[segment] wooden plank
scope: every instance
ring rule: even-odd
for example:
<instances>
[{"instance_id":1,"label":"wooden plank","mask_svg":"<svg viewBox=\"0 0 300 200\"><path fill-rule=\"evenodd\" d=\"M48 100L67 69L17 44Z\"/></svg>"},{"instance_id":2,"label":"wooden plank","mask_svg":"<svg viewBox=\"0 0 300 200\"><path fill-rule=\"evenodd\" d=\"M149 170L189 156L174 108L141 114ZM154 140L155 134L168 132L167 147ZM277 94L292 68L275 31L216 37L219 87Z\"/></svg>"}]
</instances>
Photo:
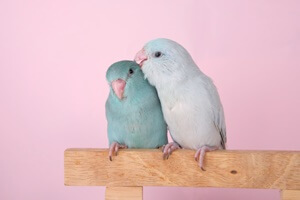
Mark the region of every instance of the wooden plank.
<instances>
[{"instance_id":1,"label":"wooden plank","mask_svg":"<svg viewBox=\"0 0 300 200\"><path fill-rule=\"evenodd\" d=\"M143 198L143 187L107 187L106 189L105 196L105 200L142 200Z\"/></svg>"},{"instance_id":2,"label":"wooden plank","mask_svg":"<svg viewBox=\"0 0 300 200\"><path fill-rule=\"evenodd\" d=\"M206 171L202 171L194 160L194 155L195 151L182 149L174 152L168 160L163 160L161 151L153 149L141 150L126 149L119 152L118 156L113 157L113 161L109 161L107 149L69 149L65 151L65 159L64 163L65 171L65 185L80 186L164 186L209 187L240 188L267 188L287 190L300 190L300 152L278 151L216 151L207 153L204 164Z\"/></svg>"},{"instance_id":3,"label":"wooden plank","mask_svg":"<svg viewBox=\"0 0 300 200\"><path fill-rule=\"evenodd\" d=\"M282 190L281 193L281 200L300 200L300 190Z\"/></svg>"}]
</instances>

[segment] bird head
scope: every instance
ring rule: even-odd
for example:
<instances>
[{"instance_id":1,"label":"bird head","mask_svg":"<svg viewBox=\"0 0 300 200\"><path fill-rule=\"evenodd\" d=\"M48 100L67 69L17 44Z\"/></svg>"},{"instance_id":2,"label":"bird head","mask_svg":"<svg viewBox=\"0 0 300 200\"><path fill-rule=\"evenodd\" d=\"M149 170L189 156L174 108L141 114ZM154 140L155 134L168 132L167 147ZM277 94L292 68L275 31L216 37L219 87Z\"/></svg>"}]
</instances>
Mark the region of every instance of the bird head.
<instances>
[{"instance_id":1,"label":"bird head","mask_svg":"<svg viewBox=\"0 0 300 200\"><path fill-rule=\"evenodd\" d=\"M138 82L143 81L143 77L142 72L137 63L132 61L120 61L115 63L110 66L106 73L106 78L111 88L111 92L121 101L122 100L128 96L131 96L133 92L134 94L135 87L139 86Z\"/></svg>"},{"instance_id":2,"label":"bird head","mask_svg":"<svg viewBox=\"0 0 300 200\"><path fill-rule=\"evenodd\" d=\"M146 44L136 55L134 60L138 63L144 73L146 77L152 85L157 86L161 84L165 85L167 83L176 82L186 78L187 74L196 66L192 58L185 48L180 45L174 41L168 39L160 38L151 41Z\"/></svg>"}]
</instances>

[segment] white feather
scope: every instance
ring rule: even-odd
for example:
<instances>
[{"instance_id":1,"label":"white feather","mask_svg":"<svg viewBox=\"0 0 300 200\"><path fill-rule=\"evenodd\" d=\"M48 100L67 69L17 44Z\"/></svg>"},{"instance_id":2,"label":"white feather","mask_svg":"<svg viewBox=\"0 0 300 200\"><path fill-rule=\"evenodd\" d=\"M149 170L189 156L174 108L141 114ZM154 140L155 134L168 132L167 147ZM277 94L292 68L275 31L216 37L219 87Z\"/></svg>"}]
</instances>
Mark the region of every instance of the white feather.
<instances>
[{"instance_id":1,"label":"white feather","mask_svg":"<svg viewBox=\"0 0 300 200\"><path fill-rule=\"evenodd\" d=\"M146 44L144 49L149 59L143 64L142 69L149 82L156 87L160 98L164 117L168 125L172 137L181 147L192 149L198 149L205 145L225 148L226 138L226 131L224 113L222 105L216 88L211 79L203 73L199 69L189 54L182 46L175 42L167 39L156 39ZM154 53L159 51L164 54L159 58L155 58Z\"/></svg>"}]
</instances>

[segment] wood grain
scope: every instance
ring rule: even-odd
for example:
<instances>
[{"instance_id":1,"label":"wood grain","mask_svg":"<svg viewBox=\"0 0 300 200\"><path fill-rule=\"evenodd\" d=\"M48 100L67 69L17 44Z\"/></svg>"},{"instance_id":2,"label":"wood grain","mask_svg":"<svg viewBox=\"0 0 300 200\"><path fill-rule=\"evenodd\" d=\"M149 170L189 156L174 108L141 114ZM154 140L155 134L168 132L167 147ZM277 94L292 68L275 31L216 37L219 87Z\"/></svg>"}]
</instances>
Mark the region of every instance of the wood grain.
<instances>
[{"instance_id":1,"label":"wood grain","mask_svg":"<svg viewBox=\"0 0 300 200\"><path fill-rule=\"evenodd\" d=\"M142 200L143 198L143 187L107 187L106 189L105 196L105 200Z\"/></svg>"},{"instance_id":2,"label":"wood grain","mask_svg":"<svg viewBox=\"0 0 300 200\"><path fill-rule=\"evenodd\" d=\"M107 149L67 149L64 155L65 159L64 163L65 173L65 185L74 186L175 186L198 187L250 188L267 188L287 190L300 190L300 152L280 151L216 151L207 153L204 164L206 171L201 171L194 159L194 155L195 151L189 150L179 150L174 152L168 160L162 160L162 154L160 150L137 150L129 149L121 150L117 156L113 157L113 161L109 161Z\"/></svg>"},{"instance_id":3,"label":"wood grain","mask_svg":"<svg viewBox=\"0 0 300 200\"><path fill-rule=\"evenodd\" d=\"M300 200L300 190L284 190L282 191L281 192L281 200Z\"/></svg>"}]
</instances>

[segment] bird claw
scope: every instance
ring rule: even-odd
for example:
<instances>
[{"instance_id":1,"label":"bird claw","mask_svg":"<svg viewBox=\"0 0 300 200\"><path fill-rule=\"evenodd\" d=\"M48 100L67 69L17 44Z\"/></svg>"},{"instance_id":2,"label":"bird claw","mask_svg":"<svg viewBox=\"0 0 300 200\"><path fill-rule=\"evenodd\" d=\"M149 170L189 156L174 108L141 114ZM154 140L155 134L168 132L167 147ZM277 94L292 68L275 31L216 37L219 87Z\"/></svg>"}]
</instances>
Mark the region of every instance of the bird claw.
<instances>
[{"instance_id":1,"label":"bird claw","mask_svg":"<svg viewBox=\"0 0 300 200\"><path fill-rule=\"evenodd\" d=\"M177 149L181 148L180 147L177 143L173 142L172 142L170 143L169 143L165 145L164 144L162 148L163 156L163 160L167 160L174 150L175 151Z\"/></svg>"},{"instance_id":2,"label":"bird claw","mask_svg":"<svg viewBox=\"0 0 300 200\"><path fill-rule=\"evenodd\" d=\"M215 146L213 147L205 146L205 145L203 146L197 150L194 157L196 162L198 162L198 164L202 171L206 171L203 166L204 162L205 153L208 152L212 151L217 150L220 148Z\"/></svg>"},{"instance_id":3,"label":"bird claw","mask_svg":"<svg viewBox=\"0 0 300 200\"><path fill-rule=\"evenodd\" d=\"M118 150L120 149L124 149L129 148L125 145L123 145L116 142L114 142L110 145L109 152L109 160L112 161L112 156L115 154L116 157L118 154Z\"/></svg>"},{"instance_id":4,"label":"bird claw","mask_svg":"<svg viewBox=\"0 0 300 200\"><path fill-rule=\"evenodd\" d=\"M169 158L169 154L163 154L163 160L167 160Z\"/></svg>"}]
</instances>

